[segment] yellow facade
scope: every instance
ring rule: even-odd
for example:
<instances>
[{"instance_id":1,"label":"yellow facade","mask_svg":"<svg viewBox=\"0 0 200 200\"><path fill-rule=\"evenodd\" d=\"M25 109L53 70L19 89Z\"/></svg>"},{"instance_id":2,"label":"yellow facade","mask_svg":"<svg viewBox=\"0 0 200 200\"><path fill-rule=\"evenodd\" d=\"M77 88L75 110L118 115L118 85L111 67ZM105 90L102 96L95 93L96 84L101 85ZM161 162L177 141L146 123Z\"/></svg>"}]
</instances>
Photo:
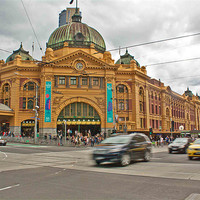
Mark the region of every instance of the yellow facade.
<instances>
[{"instance_id":1,"label":"yellow facade","mask_svg":"<svg viewBox=\"0 0 200 200\"><path fill-rule=\"evenodd\" d=\"M40 136L51 133L56 134L59 128L63 128L65 123L67 127L79 126L89 129L96 125L100 126L99 131L110 133L112 130L132 132L137 131L148 133L151 127L154 133L169 133L173 121L174 132L178 132L180 126L183 125L185 130L200 130L200 101L198 96L181 95L174 92L162 82L150 78L147 74L146 68L138 64L136 60L132 59L129 64L115 64L110 52L104 51L98 51L93 43L87 47L72 46L67 41L62 47L57 49L47 48L45 54L42 58L42 61L24 60L21 55L17 55L14 59L6 62L0 60L1 102L13 110L6 113L2 111L0 119L2 123L9 122L9 130L17 134L21 134L24 127L34 127L26 130L33 132L34 128L35 107L36 87L39 86L38 95L38 129ZM50 122L45 122L46 102L46 83L51 81L51 97L49 106L51 115ZM112 102L113 122L108 121L107 83L112 84ZM61 112L65 112L65 116L69 111L71 117L66 118ZM80 114L78 110L80 105ZM73 112L73 105L75 110Z\"/></svg>"}]
</instances>

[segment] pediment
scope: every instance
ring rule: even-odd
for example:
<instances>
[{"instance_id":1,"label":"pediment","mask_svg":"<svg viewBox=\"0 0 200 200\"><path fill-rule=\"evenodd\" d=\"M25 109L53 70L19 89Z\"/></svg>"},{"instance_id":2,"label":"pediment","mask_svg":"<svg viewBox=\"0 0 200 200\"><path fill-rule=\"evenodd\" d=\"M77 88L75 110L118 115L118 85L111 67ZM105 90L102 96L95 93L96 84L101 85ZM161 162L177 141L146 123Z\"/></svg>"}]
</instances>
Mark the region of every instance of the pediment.
<instances>
[{"instance_id":1,"label":"pediment","mask_svg":"<svg viewBox=\"0 0 200 200\"><path fill-rule=\"evenodd\" d=\"M55 65L53 66L62 67L68 67L73 68L75 67L77 63L83 63L85 66L85 68L101 68L107 66L111 66L109 65L100 59L96 58L96 57L81 50L77 50L79 51L76 51L54 60L52 63Z\"/></svg>"}]
</instances>

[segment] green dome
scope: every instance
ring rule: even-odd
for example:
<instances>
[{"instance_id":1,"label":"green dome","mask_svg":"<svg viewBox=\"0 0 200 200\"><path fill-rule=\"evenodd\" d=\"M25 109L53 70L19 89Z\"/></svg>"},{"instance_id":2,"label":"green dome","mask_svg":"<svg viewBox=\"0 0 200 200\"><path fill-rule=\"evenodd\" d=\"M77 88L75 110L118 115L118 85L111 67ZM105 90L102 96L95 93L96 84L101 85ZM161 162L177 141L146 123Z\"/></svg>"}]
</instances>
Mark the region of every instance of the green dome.
<instances>
[{"instance_id":1,"label":"green dome","mask_svg":"<svg viewBox=\"0 0 200 200\"><path fill-rule=\"evenodd\" d=\"M131 60L135 60L138 67L139 66L140 68L140 64L133 58L135 57L131 55L127 52L129 51L127 49L126 52L124 55L120 56L120 59L115 63L117 64L130 64ZM121 63L120 62L121 59Z\"/></svg>"},{"instance_id":2,"label":"green dome","mask_svg":"<svg viewBox=\"0 0 200 200\"><path fill-rule=\"evenodd\" d=\"M21 42L20 48L17 50L12 52L14 53L12 54L6 59L6 63L10 61L13 61L17 55L20 55L23 61L24 60L35 60L29 55L29 51L25 51L23 48L22 44Z\"/></svg>"},{"instance_id":3,"label":"green dome","mask_svg":"<svg viewBox=\"0 0 200 200\"><path fill-rule=\"evenodd\" d=\"M95 45L95 49L100 52L104 52L106 50L106 46L103 37L99 34L100 33L86 24L82 23L81 22L81 17L80 15L76 13L72 18L72 23L64 25L56 29L51 35L49 39L47 44L47 48L51 48L54 50L58 49L63 48L64 44L64 42L68 42L69 46L72 47L76 47L89 48L92 43Z\"/></svg>"}]
</instances>

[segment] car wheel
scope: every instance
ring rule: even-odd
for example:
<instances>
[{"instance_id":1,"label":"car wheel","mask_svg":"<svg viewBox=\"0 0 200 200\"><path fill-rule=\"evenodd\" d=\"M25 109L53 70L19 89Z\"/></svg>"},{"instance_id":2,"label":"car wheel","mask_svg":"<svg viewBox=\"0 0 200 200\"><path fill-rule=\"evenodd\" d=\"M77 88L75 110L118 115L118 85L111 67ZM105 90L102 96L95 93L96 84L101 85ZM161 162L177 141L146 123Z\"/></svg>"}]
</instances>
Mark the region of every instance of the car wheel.
<instances>
[{"instance_id":1,"label":"car wheel","mask_svg":"<svg viewBox=\"0 0 200 200\"><path fill-rule=\"evenodd\" d=\"M190 157L187 158L190 160L192 160L194 158L190 156Z\"/></svg>"},{"instance_id":2,"label":"car wheel","mask_svg":"<svg viewBox=\"0 0 200 200\"><path fill-rule=\"evenodd\" d=\"M126 153L121 156L121 161L120 162L121 166L126 166L130 164L131 160L130 155Z\"/></svg>"},{"instance_id":3,"label":"car wheel","mask_svg":"<svg viewBox=\"0 0 200 200\"><path fill-rule=\"evenodd\" d=\"M187 148L185 148L184 153L187 154Z\"/></svg>"},{"instance_id":4,"label":"car wheel","mask_svg":"<svg viewBox=\"0 0 200 200\"><path fill-rule=\"evenodd\" d=\"M150 161L151 157L151 155L150 151L146 151L144 154L144 161L146 162Z\"/></svg>"},{"instance_id":5,"label":"car wheel","mask_svg":"<svg viewBox=\"0 0 200 200\"><path fill-rule=\"evenodd\" d=\"M172 150L169 150L169 154L173 153L172 152Z\"/></svg>"},{"instance_id":6,"label":"car wheel","mask_svg":"<svg viewBox=\"0 0 200 200\"><path fill-rule=\"evenodd\" d=\"M98 167L101 163L101 162L96 160L96 165L98 165Z\"/></svg>"}]
</instances>

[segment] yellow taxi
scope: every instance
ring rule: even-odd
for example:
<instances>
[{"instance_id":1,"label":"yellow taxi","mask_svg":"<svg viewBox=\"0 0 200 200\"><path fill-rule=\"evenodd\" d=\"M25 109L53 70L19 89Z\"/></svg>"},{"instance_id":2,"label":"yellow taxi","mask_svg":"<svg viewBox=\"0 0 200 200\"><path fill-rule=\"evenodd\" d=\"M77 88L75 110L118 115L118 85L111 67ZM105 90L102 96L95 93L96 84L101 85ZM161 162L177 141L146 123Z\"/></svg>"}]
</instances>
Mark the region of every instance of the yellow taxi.
<instances>
[{"instance_id":1,"label":"yellow taxi","mask_svg":"<svg viewBox=\"0 0 200 200\"><path fill-rule=\"evenodd\" d=\"M193 142L195 143L193 143L189 146L187 151L188 157L191 161L192 160L194 156L195 157L199 157L200 159L200 139L197 139Z\"/></svg>"}]
</instances>

